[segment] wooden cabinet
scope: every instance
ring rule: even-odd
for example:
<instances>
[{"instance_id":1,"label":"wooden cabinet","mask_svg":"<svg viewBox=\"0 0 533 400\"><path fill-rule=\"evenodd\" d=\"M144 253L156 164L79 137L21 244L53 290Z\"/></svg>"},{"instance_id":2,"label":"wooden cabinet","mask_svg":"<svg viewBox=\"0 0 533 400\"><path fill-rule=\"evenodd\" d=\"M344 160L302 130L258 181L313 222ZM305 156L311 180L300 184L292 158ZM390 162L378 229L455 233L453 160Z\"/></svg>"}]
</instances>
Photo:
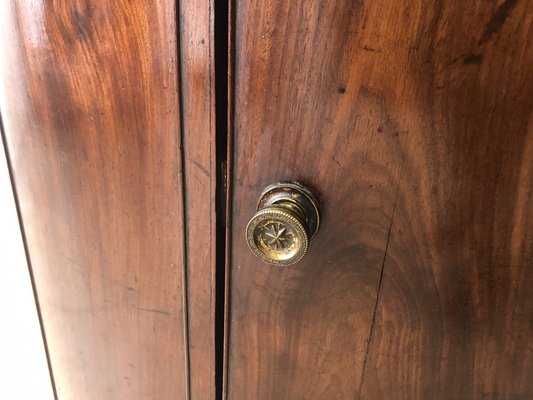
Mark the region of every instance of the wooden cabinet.
<instances>
[{"instance_id":1,"label":"wooden cabinet","mask_svg":"<svg viewBox=\"0 0 533 400\"><path fill-rule=\"evenodd\" d=\"M230 400L433 399L529 399L533 397L533 170L531 6L523 0L455 2L402 1L187 1L9 1L0 6L0 109L7 148L57 399L226 399ZM311 189L321 201L321 226L302 262L286 267L267 265L246 248L245 229L267 184L294 179Z\"/></svg>"}]
</instances>

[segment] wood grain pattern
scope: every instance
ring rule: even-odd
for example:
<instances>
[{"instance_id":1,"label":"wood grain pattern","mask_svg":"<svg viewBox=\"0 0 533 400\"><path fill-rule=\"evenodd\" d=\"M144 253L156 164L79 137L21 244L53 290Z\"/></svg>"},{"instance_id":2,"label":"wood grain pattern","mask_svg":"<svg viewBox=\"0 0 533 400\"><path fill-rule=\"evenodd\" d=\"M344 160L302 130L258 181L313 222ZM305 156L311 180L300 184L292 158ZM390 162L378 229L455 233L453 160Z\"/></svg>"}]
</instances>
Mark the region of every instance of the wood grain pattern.
<instances>
[{"instance_id":1,"label":"wood grain pattern","mask_svg":"<svg viewBox=\"0 0 533 400\"><path fill-rule=\"evenodd\" d=\"M180 0L179 5L180 33L180 60L183 140L185 169L184 174L186 221L187 271L188 323L190 347L189 351L191 375L190 399L215 399L215 313L216 261L216 187L217 179L216 162L214 74L214 20L213 1L202 1Z\"/></svg>"},{"instance_id":2,"label":"wood grain pattern","mask_svg":"<svg viewBox=\"0 0 533 400\"><path fill-rule=\"evenodd\" d=\"M532 110L533 78L530 67L533 61L531 46L533 16L530 2L507 0L502 2L444 3L421 14L391 11L388 21L393 25L402 21L403 25L420 27L405 36L417 49L408 57L394 56L406 69L404 93L410 93L412 115L403 122L400 111L390 119L399 126L403 174L384 270L375 323L361 395L364 399L533 399L533 220L533 141ZM386 55L393 50L384 42L377 44ZM376 12L368 15L369 21L384 17ZM369 23L368 34L373 35L373 25Z\"/></svg>"},{"instance_id":3,"label":"wood grain pattern","mask_svg":"<svg viewBox=\"0 0 533 400\"><path fill-rule=\"evenodd\" d=\"M524 399L533 397L533 336L532 201L531 62L531 12L528 1L429 2L425 1L312 1L286 2L249 0L235 3L235 77L234 159L229 332L228 399ZM322 196L324 224L303 261L290 269L275 268L259 262L246 248L243 232L263 186L279 179L297 179L313 187Z\"/></svg>"},{"instance_id":4,"label":"wood grain pattern","mask_svg":"<svg viewBox=\"0 0 533 400\"><path fill-rule=\"evenodd\" d=\"M183 204L178 97L176 5L174 1L58 1L5 1L0 7L0 107L4 121L7 145L17 191L59 399L165 399L188 398L188 385L183 238Z\"/></svg>"}]
</instances>

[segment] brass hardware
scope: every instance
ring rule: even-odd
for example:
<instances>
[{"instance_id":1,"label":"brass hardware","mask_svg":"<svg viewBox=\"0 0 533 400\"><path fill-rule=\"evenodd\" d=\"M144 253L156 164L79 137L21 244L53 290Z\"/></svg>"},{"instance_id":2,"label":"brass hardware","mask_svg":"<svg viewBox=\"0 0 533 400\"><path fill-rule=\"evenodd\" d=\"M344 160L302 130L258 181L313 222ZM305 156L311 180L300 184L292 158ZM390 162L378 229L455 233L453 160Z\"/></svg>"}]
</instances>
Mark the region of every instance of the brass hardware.
<instances>
[{"instance_id":1,"label":"brass hardware","mask_svg":"<svg viewBox=\"0 0 533 400\"><path fill-rule=\"evenodd\" d=\"M285 266L298 262L305 254L308 248L309 240L317 233L319 226L319 204L317 199L307 188L295 181L286 181L272 184L266 187L260 196L257 206L257 211L248 224L246 231L246 240L249 247L257 257L271 264Z\"/></svg>"}]
</instances>

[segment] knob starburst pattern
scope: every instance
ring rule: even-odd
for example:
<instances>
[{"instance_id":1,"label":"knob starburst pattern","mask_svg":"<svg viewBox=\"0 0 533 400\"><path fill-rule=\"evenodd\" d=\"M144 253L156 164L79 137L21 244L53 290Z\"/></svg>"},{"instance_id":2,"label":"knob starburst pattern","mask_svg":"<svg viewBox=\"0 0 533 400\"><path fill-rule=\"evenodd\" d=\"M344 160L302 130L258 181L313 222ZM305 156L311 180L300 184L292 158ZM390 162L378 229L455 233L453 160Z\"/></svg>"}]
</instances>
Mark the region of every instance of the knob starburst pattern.
<instances>
[{"instance_id":1,"label":"knob starburst pattern","mask_svg":"<svg viewBox=\"0 0 533 400\"><path fill-rule=\"evenodd\" d=\"M294 240L294 235L290 229L282 223L278 222L268 222L262 227L261 232L261 237L264 242L272 249L277 251L282 250L289 248L293 244Z\"/></svg>"}]
</instances>

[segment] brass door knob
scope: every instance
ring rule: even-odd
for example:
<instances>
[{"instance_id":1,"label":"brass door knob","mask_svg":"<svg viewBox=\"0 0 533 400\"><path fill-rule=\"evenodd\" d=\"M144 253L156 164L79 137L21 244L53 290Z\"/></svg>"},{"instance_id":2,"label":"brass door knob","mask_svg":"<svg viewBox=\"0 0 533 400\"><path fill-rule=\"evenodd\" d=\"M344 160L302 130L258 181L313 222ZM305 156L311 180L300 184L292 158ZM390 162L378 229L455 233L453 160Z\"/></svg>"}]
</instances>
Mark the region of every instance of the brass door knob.
<instances>
[{"instance_id":1,"label":"brass door knob","mask_svg":"<svg viewBox=\"0 0 533 400\"><path fill-rule=\"evenodd\" d=\"M309 240L317 233L319 226L319 203L317 199L307 188L295 181L286 181L272 184L266 187L260 196L255 214L247 225L246 232L246 240L249 247L257 257L271 264L285 266L298 262L305 254L308 248Z\"/></svg>"}]
</instances>

